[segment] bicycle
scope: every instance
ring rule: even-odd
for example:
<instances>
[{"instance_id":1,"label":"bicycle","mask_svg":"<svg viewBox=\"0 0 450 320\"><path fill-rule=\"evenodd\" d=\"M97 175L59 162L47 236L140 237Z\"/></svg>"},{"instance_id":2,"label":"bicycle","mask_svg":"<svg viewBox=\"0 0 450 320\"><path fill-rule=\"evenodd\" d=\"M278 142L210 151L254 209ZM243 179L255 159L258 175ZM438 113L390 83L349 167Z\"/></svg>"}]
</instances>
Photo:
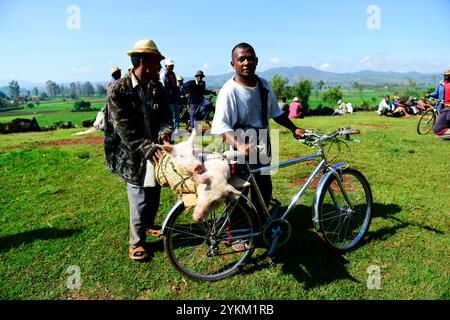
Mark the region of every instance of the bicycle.
<instances>
[{"instance_id":1,"label":"bicycle","mask_svg":"<svg viewBox=\"0 0 450 320\"><path fill-rule=\"evenodd\" d=\"M322 240L331 248L339 253L344 253L356 248L367 233L371 220L373 206L371 188L363 174L342 162L333 165L326 155L324 141L331 140L341 146L341 142L348 146L345 141L356 140L350 138L350 134L358 134L359 130L338 129L331 134L318 135L315 131L305 131L305 143L316 147L318 152L310 155L288 160L264 167L252 170L242 154L235 151L223 153L227 159L236 159L245 166L248 176L247 180L257 192L259 202L264 211L265 221L260 222L253 203L242 193L238 200L227 201L219 208L210 214L208 220L193 224L191 211L185 208L181 199L174 205L163 222L161 234L164 238L165 253L173 267L182 275L192 280L213 282L229 277L239 272L254 253L256 238L261 238L269 248L267 255L269 259L273 256L275 249L287 243L293 230L286 218L314 180L323 173L316 188L312 208L314 226ZM263 170L285 167L317 158L321 159L303 186L294 197L284 213L279 215L279 203L270 213L263 200L258 186L255 181L254 174Z\"/></svg>"},{"instance_id":2,"label":"bicycle","mask_svg":"<svg viewBox=\"0 0 450 320\"><path fill-rule=\"evenodd\" d=\"M436 107L441 103L443 103L443 100L433 99L435 98L430 98L431 101L435 100L436 102L433 106L433 108L426 111L422 114L418 122L417 127L417 132L419 135L423 135L429 133L432 129L435 123L436 119L439 114L440 113L438 108Z\"/></svg>"}]
</instances>

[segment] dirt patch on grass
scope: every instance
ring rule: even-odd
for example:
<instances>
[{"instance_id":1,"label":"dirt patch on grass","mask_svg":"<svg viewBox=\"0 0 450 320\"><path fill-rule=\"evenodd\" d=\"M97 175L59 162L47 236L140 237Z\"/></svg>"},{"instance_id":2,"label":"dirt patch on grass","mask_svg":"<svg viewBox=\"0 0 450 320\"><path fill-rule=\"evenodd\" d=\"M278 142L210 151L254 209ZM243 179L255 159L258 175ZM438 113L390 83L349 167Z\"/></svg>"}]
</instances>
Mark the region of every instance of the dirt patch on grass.
<instances>
[{"instance_id":1,"label":"dirt patch on grass","mask_svg":"<svg viewBox=\"0 0 450 320\"><path fill-rule=\"evenodd\" d=\"M58 140L43 142L36 142L29 144L17 146L12 146L3 148L3 150L8 151L20 149L26 147L37 147L58 146L73 145L96 144L103 144L105 138L101 137L84 137L86 138L78 139L66 139Z\"/></svg>"},{"instance_id":2,"label":"dirt patch on grass","mask_svg":"<svg viewBox=\"0 0 450 320\"><path fill-rule=\"evenodd\" d=\"M68 145L72 145L93 144L103 144L105 138L101 137L84 137L86 138L78 139L65 139L52 141L44 142L39 142L31 144L32 146L37 147L51 146Z\"/></svg>"},{"instance_id":3,"label":"dirt patch on grass","mask_svg":"<svg viewBox=\"0 0 450 320\"><path fill-rule=\"evenodd\" d=\"M369 124L369 126L374 126L374 127L387 129L391 127L383 124L377 123L372 123L374 124Z\"/></svg>"},{"instance_id":4,"label":"dirt patch on grass","mask_svg":"<svg viewBox=\"0 0 450 320\"><path fill-rule=\"evenodd\" d=\"M291 183L292 185L297 186L303 186L306 182L309 179L307 178L303 178L301 179L294 179ZM308 188L315 189L318 183L318 181L320 181L321 180L316 178L311 184Z\"/></svg>"}]
</instances>

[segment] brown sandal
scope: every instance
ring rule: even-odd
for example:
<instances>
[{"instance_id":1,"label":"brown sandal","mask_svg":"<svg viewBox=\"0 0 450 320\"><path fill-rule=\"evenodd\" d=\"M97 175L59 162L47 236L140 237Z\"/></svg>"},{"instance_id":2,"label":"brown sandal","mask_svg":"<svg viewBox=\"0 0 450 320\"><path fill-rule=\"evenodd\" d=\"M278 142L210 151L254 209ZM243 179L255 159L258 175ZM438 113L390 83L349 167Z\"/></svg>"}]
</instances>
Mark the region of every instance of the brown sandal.
<instances>
[{"instance_id":1,"label":"brown sandal","mask_svg":"<svg viewBox=\"0 0 450 320\"><path fill-rule=\"evenodd\" d=\"M129 250L129 256L132 260L137 261L142 261L148 259L148 255L144 247L142 246L137 246L135 247L130 247Z\"/></svg>"},{"instance_id":2,"label":"brown sandal","mask_svg":"<svg viewBox=\"0 0 450 320\"><path fill-rule=\"evenodd\" d=\"M149 229L146 231L146 235L157 237L159 237L161 233L161 230L153 229Z\"/></svg>"}]
</instances>

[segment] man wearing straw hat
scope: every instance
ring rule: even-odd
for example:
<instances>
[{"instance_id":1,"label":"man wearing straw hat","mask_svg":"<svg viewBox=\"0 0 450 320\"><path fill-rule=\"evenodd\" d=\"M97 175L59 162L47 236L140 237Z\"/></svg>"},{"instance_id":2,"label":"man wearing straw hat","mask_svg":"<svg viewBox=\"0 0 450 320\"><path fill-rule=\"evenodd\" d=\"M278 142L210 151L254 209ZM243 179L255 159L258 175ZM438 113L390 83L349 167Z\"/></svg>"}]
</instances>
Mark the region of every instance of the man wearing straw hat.
<instances>
[{"instance_id":1,"label":"man wearing straw hat","mask_svg":"<svg viewBox=\"0 0 450 320\"><path fill-rule=\"evenodd\" d=\"M111 78L108 83L107 88L108 93L110 89L110 88L117 80L121 78L121 70L119 67L115 66L111 68Z\"/></svg>"},{"instance_id":2,"label":"man wearing straw hat","mask_svg":"<svg viewBox=\"0 0 450 320\"><path fill-rule=\"evenodd\" d=\"M169 144L172 131L172 113L168 105L166 92L159 80L159 73L161 69L160 61L164 59L153 40L143 39L135 43L133 50L128 52L133 68L122 78L116 81L111 88L107 100L107 111L105 119L105 156L108 169L125 180L130 208L130 243L129 256L132 260L139 261L147 260L150 256L149 248L146 244L146 231L153 228L154 220L159 206L160 194L160 188L154 181L153 165L157 163L162 156L162 152L157 144Z\"/></svg>"},{"instance_id":3,"label":"man wearing straw hat","mask_svg":"<svg viewBox=\"0 0 450 320\"><path fill-rule=\"evenodd\" d=\"M443 72L444 79L440 81L436 88L434 92L428 95L428 97L432 97L436 99L443 100L445 105L450 105L450 69L448 69ZM440 112L443 106L442 101L437 107Z\"/></svg>"},{"instance_id":4,"label":"man wearing straw hat","mask_svg":"<svg viewBox=\"0 0 450 320\"><path fill-rule=\"evenodd\" d=\"M174 72L174 63L172 59L166 59L165 64L165 69L163 73L161 73L161 81L166 89L169 101L169 105L173 115L173 119L174 135L179 130L180 112L178 107L179 97L179 90L177 84L176 76Z\"/></svg>"}]
</instances>

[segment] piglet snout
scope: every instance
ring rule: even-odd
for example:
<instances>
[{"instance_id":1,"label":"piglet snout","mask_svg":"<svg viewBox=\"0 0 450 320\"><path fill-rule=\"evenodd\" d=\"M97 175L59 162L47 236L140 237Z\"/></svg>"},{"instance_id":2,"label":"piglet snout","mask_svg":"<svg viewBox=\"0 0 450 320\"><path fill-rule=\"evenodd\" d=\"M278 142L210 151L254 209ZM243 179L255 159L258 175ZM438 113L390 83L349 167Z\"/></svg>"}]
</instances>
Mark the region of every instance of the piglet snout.
<instances>
[{"instance_id":1,"label":"piglet snout","mask_svg":"<svg viewBox=\"0 0 450 320\"><path fill-rule=\"evenodd\" d=\"M198 165L194 168L194 172L197 174L202 174L205 170L204 166L202 165Z\"/></svg>"}]
</instances>

